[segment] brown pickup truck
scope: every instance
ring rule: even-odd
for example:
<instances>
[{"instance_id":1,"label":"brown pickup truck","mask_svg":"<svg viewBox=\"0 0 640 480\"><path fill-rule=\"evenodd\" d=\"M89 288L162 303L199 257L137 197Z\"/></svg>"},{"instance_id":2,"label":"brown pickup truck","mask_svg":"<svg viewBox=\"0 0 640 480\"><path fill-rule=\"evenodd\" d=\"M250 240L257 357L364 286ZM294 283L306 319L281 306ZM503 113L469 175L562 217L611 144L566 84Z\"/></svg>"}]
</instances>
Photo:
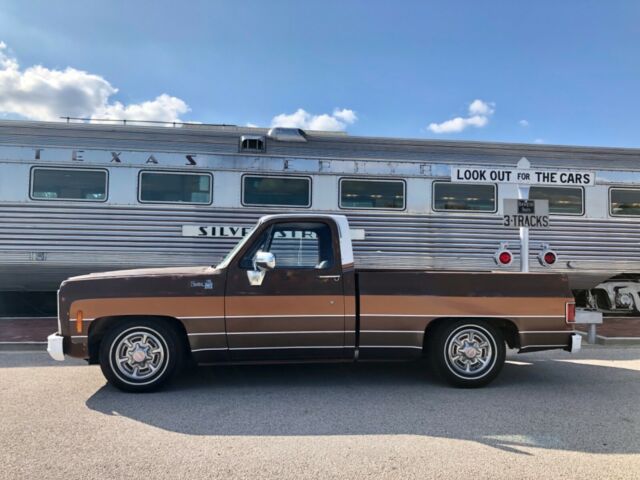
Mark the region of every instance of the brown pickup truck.
<instances>
[{"instance_id":1,"label":"brown pickup truck","mask_svg":"<svg viewBox=\"0 0 640 480\"><path fill-rule=\"evenodd\" d=\"M495 378L504 364L506 345L522 352L549 349L579 350L581 337L574 332L575 306L565 275L482 272L359 270L354 268L349 225L344 215L277 215L264 217L218 266L117 271L68 278L59 289L58 332L48 338L48 351L55 360L63 360L65 355L99 363L108 381L124 391L150 391L166 383L187 359L199 364L258 362L343 361L416 359L426 356L437 374L454 385L472 387L485 385Z\"/></svg>"}]
</instances>

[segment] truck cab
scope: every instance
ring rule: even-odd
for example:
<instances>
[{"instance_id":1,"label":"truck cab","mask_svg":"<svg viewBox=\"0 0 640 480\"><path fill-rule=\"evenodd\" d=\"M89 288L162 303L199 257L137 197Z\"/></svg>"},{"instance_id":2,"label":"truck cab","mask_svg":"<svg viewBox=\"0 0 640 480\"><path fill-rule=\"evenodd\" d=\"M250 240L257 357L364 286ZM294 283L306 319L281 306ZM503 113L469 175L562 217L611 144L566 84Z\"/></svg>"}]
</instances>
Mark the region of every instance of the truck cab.
<instances>
[{"instance_id":1,"label":"truck cab","mask_svg":"<svg viewBox=\"0 0 640 480\"><path fill-rule=\"evenodd\" d=\"M229 359L238 361L257 359L287 360L292 359L352 359L355 345L355 308L354 269L348 223L343 216L285 216L264 217L245 245L218 266L226 272L225 301L225 315Z\"/></svg>"},{"instance_id":2,"label":"truck cab","mask_svg":"<svg viewBox=\"0 0 640 480\"><path fill-rule=\"evenodd\" d=\"M456 386L484 386L496 377L504 363L506 344L523 352L552 348L578 351L581 338L572 330L575 308L565 275L536 274L355 269L348 220L341 215L274 215L261 218L253 230L216 266L115 271L70 278L61 284L59 295L58 332L49 337L49 352L58 361L68 355L99 363L106 378L120 389L137 392L158 389L176 373L187 359L199 364L259 362L409 360L427 356L435 372Z\"/></svg>"}]
</instances>

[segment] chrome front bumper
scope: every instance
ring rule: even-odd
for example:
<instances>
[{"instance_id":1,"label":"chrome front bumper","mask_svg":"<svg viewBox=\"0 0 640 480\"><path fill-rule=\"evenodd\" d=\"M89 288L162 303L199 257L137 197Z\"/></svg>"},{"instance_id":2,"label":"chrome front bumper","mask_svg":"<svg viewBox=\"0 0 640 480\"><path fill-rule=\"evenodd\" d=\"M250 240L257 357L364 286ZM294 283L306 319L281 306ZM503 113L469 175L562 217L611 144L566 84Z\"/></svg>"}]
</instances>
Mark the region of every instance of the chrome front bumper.
<instances>
[{"instance_id":1,"label":"chrome front bumper","mask_svg":"<svg viewBox=\"0 0 640 480\"><path fill-rule=\"evenodd\" d=\"M63 337L57 333L53 333L47 337L47 351L54 360L61 361L65 359L64 355L63 346Z\"/></svg>"},{"instance_id":2,"label":"chrome front bumper","mask_svg":"<svg viewBox=\"0 0 640 480\"><path fill-rule=\"evenodd\" d=\"M576 333L577 334L572 334L571 339L570 353L577 353L581 350L582 336Z\"/></svg>"}]
</instances>

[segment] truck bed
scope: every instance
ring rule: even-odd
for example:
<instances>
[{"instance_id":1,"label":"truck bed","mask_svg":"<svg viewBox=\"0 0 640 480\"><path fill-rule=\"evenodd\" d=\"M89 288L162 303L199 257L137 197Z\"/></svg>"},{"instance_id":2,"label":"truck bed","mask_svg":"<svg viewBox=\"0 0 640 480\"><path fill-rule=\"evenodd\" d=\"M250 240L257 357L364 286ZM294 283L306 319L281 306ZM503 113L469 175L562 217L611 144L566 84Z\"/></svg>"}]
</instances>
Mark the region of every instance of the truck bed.
<instances>
[{"instance_id":1,"label":"truck bed","mask_svg":"<svg viewBox=\"0 0 640 480\"><path fill-rule=\"evenodd\" d=\"M534 350L543 345L568 345L573 328L564 321L566 303L573 300L566 276L555 274L533 274L486 272L444 272L369 270L359 270L355 273L357 289L357 304L360 354L362 358L379 358L395 349L397 357L421 356L426 331L438 322L459 318L482 319L496 322L505 329L507 340L510 346L524 350Z\"/></svg>"}]
</instances>

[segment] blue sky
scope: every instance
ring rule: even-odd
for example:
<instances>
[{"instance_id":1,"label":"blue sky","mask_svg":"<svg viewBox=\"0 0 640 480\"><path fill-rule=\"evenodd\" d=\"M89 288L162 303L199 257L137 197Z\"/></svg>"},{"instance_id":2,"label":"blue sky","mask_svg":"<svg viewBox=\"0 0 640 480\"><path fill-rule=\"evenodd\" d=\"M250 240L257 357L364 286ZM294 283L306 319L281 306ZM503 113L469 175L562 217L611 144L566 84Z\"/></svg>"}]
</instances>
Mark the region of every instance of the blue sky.
<instances>
[{"instance_id":1,"label":"blue sky","mask_svg":"<svg viewBox=\"0 0 640 480\"><path fill-rule=\"evenodd\" d=\"M214 123L272 125L277 115L286 122L345 128L350 134L407 137L640 147L640 1L459 1L386 2L372 1L221 1L217 2L109 1L4 1L0 14L0 41L4 42L4 80L0 69L0 114L6 118L48 118L68 114L123 116L132 114ZM301 108L308 114L291 116ZM28 71L38 64L45 70Z\"/></svg>"}]
</instances>

